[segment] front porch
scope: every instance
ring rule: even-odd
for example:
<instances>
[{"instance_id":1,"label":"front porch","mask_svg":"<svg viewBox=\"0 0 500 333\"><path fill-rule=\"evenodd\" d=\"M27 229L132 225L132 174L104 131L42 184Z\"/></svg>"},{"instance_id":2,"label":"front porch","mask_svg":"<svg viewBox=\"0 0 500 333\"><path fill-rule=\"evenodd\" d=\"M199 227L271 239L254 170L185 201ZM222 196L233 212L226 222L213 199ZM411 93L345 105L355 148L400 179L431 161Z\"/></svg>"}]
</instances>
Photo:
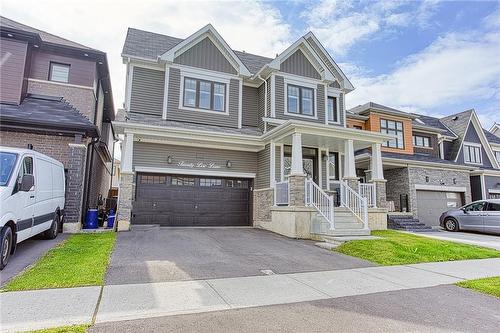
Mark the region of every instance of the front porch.
<instances>
[{"instance_id":1,"label":"front porch","mask_svg":"<svg viewBox=\"0 0 500 333\"><path fill-rule=\"evenodd\" d=\"M270 185L269 189L255 189L254 194L254 225L291 237L301 238L324 239L329 236L369 235L371 230L387 229L386 215L387 217L385 182L383 174L380 146L388 138L378 133L360 131L353 129L339 128L334 130L320 131L316 128L295 126L290 131L273 136L266 148L268 152ZM373 152L371 162L371 179L367 182L356 175L354 151L369 147Z\"/></svg>"}]
</instances>

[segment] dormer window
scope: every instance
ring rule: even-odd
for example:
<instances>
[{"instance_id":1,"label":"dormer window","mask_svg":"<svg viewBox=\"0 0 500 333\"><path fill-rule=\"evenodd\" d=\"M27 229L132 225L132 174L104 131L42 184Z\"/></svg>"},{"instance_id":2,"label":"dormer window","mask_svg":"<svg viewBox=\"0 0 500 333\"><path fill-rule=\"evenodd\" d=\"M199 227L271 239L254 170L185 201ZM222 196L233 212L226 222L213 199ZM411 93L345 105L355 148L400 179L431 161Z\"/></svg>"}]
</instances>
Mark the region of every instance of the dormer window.
<instances>
[{"instance_id":1,"label":"dormer window","mask_svg":"<svg viewBox=\"0 0 500 333\"><path fill-rule=\"evenodd\" d=\"M414 146L418 147L422 147L429 148L430 146L430 138L428 137L416 135L414 135L413 138L413 142Z\"/></svg>"},{"instance_id":2,"label":"dormer window","mask_svg":"<svg viewBox=\"0 0 500 333\"><path fill-rule=\"evenodd\" d=\"M66 83L70 82L69 81L69 75L70 65L68 64L63 64L54 62L50 62L49 79L51 81Z\"/></svg>"},{"instance_id":3,"label":"dormer window","mask_svg":"<svg viewBox=\"0 0 500 333\"><path fill-rule=\"evenodd\" d=\"M477 164L482 164L482 161L481 146L477 144L472 144L468 143L463 145L464 155L464 160L466 163Z\"/></svg>"}]
</instances>

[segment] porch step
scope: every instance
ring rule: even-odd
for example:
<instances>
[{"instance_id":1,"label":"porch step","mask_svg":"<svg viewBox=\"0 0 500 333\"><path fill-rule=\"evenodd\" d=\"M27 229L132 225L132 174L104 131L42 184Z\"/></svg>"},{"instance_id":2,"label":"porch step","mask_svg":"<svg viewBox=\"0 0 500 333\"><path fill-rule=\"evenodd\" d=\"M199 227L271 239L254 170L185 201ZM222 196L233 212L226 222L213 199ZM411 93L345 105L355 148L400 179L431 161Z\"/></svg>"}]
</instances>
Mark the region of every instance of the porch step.
<instances>
[{"instance_id":1,"label":"porch step","mask_svg":"<svg viewBox=\"0 0 500 333\"><path fill-rule=\"evenodd\" d=\"M324 240L325 239L331 236L335 237L336 236L369 236L370 234L370 230L368 229L337 229L333 230L329 230L327 235L323 235Z\"/></svg>"},{"instance_id":2,"label":"porch step","mask_svg":"<svg viewBox=\"0 0 500 333\"><path fill-rule=\"evenodd\" d=\"M419 223L421 222L417 219L410 216L396 216L388 216L387 220L388 220L388 229L407 231L416 231L421 232L430 231L434 230L429 226L428 226L423 223Z\"/></svg>"}]
</instances>

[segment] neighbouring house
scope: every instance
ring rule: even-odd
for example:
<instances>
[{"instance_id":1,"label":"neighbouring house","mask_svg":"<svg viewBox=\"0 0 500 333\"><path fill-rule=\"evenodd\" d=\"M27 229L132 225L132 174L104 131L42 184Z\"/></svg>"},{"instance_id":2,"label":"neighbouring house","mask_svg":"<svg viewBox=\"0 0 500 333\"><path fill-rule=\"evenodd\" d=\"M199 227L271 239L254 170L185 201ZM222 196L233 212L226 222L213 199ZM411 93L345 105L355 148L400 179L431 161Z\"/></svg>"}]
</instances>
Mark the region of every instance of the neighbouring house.
<instances>
[{"instance_id":1,"label":"neighbouring house","mask_svg":"<svg viewBox=\"0 0 500 333\"><path fill-rule=\"evenodd\" d=\"M210 24L186 38L182 39L130 28L122 52L123 61L127 68L125 109L119 111L113 124L122 141L122 151L118 206L118 229L128 229L130 224L158 224L164 226L253 226L268 229L291 237L320 238L330 235L369 234L370 229L386 229L385 186L381 156L381 144L394 137L389 134L351 129L346 126L345 97L354 87L312 32L307 33L273 59L232 49ZM355 169L355 151L369 147L376 153L371 157L372 175L369 183L360 184Z\"/></svg>"},{"instance_id":2,"label":"neighbouring house","mask_svg":"<svg viewBox=\"0 0 500 333\"><path fill-rule=\"evenodd\" d=\"M111 122L114 118L114 108L107 59L105 53L14 21L1 16L0 21L1 40L0 91L0 144L4 146L27 148L29 144L33 149L56 159L64 164L66 175L66 200L63 230L69 232L79 231L86 208L98 206L99 196L106 197L110 186L112 161L113 133Z\"/></svg>"},{"instance_id":3,"label":"neighbouring house","mask_svg":"<svg viewBox=\"0 0 500 333\"><path fill-rule=\"evenodd\" d=\"M491 128L490 128L489 132L490 132L498 137L500 137L500 124L499 124L495 122Z\"/></svg>"},{"instance_id":4,"label":"neighbouring house","mask_svg":"<svg viewBox=\"0 0 500 333\"><path fill-rule=\"evenodd\" d=\"M428 226L438 226L441 213L447 210L475 200L490 198L498 198L500 194L500 138L483 129L474 110L469 110L441 118L409 113L371 102L348 110L347 115L348 127L377 132L395 134L396 138L383 144L382 157L387 193L388 207L397 212L407 212ZM356 151L356 160L357 176L368 182L371 178L370 161L372 152L368 149Z\"/></svg>"}]
</instances>

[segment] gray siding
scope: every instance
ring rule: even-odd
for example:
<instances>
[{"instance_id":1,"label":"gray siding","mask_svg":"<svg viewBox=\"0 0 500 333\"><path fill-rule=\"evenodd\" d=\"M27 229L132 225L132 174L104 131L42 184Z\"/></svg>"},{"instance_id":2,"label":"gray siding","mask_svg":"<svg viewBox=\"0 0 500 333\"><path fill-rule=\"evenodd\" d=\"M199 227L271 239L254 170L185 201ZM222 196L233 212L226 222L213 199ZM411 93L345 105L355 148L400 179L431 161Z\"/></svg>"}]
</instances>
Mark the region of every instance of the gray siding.
<instances>
[{"instance_id":1,"label":"gray siding","mask_svg":"<svg viewBox=\"0 0 500 333\"><path fill-rule=\"evenodd\" d=\"M324 123L325 119L325 114L326 110L325 105L325 86L321 84L318 84L315 99L317 105L318 121Z\"/></svg>"},{"instance_id":2,"label":"gray siding","mask_svg":"<svg viewBox=\"0 0 500 333\"><path fill-rule=\"evenodd\" d=\"M72 84L90 87L94 86L94 81L96 77L96 63L93 61L58 55L46 52L34 50L32 55L30 77L36 79L45 80L49 80L50 62L55 62L70 65L69 76L69 83Z\"/></svg>"},{"instance_id":3,"label":"gray siding","mask_svg":"<svg viewBox=\"0 0 500 333\"><path fill-rule=\"evenodd\" d=\"M153 167L162 168L171 168L192 170L193 169L202 171L211 170L229 172L234 172L257 173L257 153L240 151L213 149L198 147L179 146L160 144L141 142L134 142L133 157L133 166ZM211 169L195 167L192 168L179 166L180 161L187 163L213 163L221 168ZM173 160L172 165L167 163L168 156L171 156ZM231 168L226 168L226 163L229 159L232 164Z\"/></svg>"},{"instance_id":4,"label":"gray siding","mask_svg":"<svg viewBox=\"0 0 500 333\"><path fill-rule=\"evenodd\" d=\"M340 113L339 111L340 123L343 127L345 122L344 123L345 118L344 116L345 112L344 107L344 98L345 98L343 93L340 94L339 103L339 107Z\"/></svg>"},{"instance_id":5,"label":"gray siding","mask_svg":"<svg viewBox=\"0 0 500 333\"><path fill-rule=\"evenodd\" d=\"M288 119L288 117L285 117L284 113L285 109L285 97L286 99L285 91L285 87L284 78L281 76L276 76L275 79L275 114L276 118L283 119Z\"/></svg>"},{"instance_id":6,"label":"gray siding","mask_svg":"<svg viewBox=\"0 0 500 333\"><path fill-rule=\"evenodd\" d=\"M141 67L133 67L132 85L131 89L130 110L132 112L156 115L161 116L163 112L163 104L164 88L165 72Z\"/></svg>"},{"instance_id":7,"label":"gray siding","mask_svg":"<svg viewBox=\"0 0 500 333\"><path fill-rule=\"evenodd\" d=\"M266 100L265 86L263 83L258 89L258 125L261 130L264 131L264 121L261 119L266 116L265 115L265 98Z\"/></svg>"},{"instance_id":8,"label":"gray siding","mask_svg":"<svg viewBox=\"0 0 500 333\"><path fill-rule=\"evenodd\" d=\"M180 83L181 77L180 70L177 68L169 68L168 101L167 118L168 120L181 121L228 127L238 128L238 123L239 81L235 79L231 79L228 89L229 97L229 114L219 114L200 111L179 109L179 104L181 81Z\"/></svg>"},{"instance_id":9,"label":"gray siding","mask_svg":"<svg viewBox=\"0 0 500 333\"><path fill-rule=\"evenodd\" d=\"M242 91L243 94L242 99L242 126L251 126L256 127L258 126L259 100L259 95L258 88L251 87L247 86L243 86Z\"/></svg>"},{"instance_id":10,"label":"gray siding","mask_svg":"<svg viewBox=\"0 0 500 333\"><path fill-rule=\"evenodd\" d=\"M281 146L276 146L275 149L275 180L278 182L282 181L281 180Z\"/></svg>"},{"instance_id":11,"label":"gray siding","mask_svg":"<svg viewBox=\"0 0 500 333\"><path fill-rule=\"evenodd\" d=\"M281 64L280 70L287 73L317 79L321 79L320 75L314 67L309 61L306 57L301 50L297 50Z\"/></svg>"},{"instance_id":12,"label":"gray siding","mask_svg":"<svg viewBox=\"0 0 500 333\"><path fill-rule=\"evenodd\" d=\"M208 37L207 37L174 59L174 63L221 72L236 74L238 73L230 63Z\"/></svg>"},{"instance_id":13,"label":"gray siding","mask_svg":"<svg viewBox=\"0 0 500 333\"><path fill-rule=\"evenodd\" d=\"M4 62L0 68L0 101L19 104L20 103L24 77L24 70L26 62L27 52L27 44L28 43L1 38L1 46L0 55Z\"/></svg>"},{"instance_id":14,"label":"gray siding","mask_svg":"<svg viewBox=\"0 0 500 333\"><path fill-rule=\"evenodd\" d=\"M257 174L254 185L256 189L262 189L271 187L269 182L270 178L270 145L268 144L265 149L257 153Z\"/></svg>"},{"instance_id":15,"label":"gray siding","mask_svg":"<svg viewBox=\"0 0 500 333\"><path fill-rule=\"evenodd\" d=\"M464 140L466 142L481 144L481 142L477 132L474 126L471 121L467 130ZM483 162L482 166L488 167L492 167L492 165L487 154L486 153L485 147L481 145L482 158L482 162ZM459 153L457 161L458 163L467 164L465 163L464 154L464 150L462 145L462 148Z\"/></svg>"}]
</instances>

